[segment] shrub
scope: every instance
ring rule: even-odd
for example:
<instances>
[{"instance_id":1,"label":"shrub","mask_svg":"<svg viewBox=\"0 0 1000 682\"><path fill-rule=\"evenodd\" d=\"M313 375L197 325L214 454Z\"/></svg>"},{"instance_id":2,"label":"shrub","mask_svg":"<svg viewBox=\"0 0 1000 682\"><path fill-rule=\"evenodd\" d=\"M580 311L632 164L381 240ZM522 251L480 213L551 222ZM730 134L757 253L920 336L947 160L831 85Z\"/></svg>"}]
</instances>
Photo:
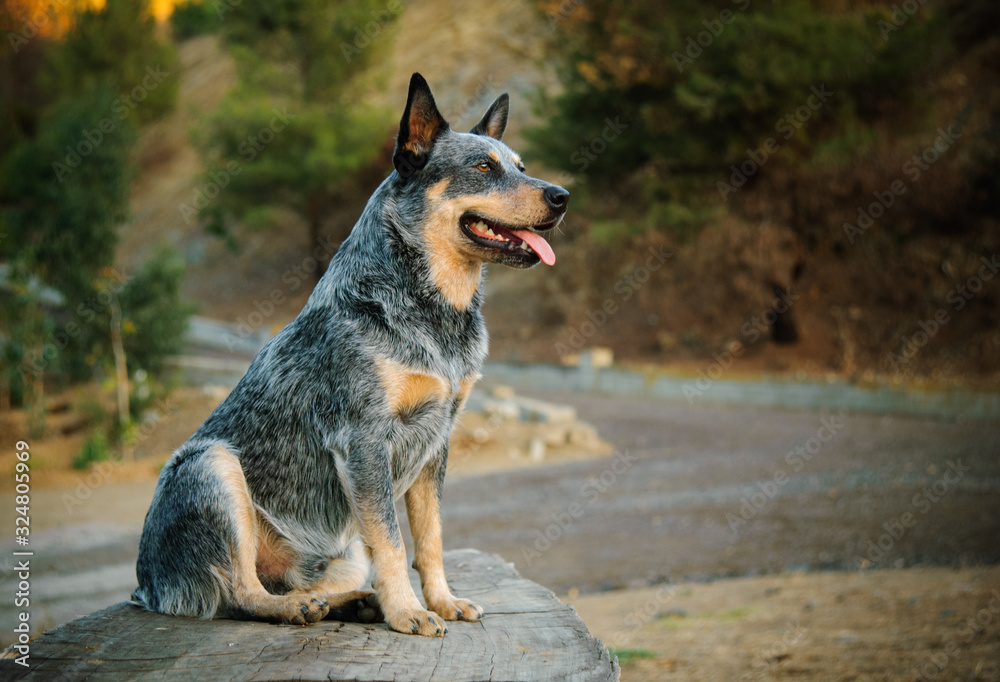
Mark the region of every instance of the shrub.
<instances>
[{"instance_id":1,"label":"shrub","mask_svg":"<svg viewBox=\"0 0 1000 682\"><path fill-rule=\"evenodd\" d=\"M175 6L170 18L170 22L174 37L180 41L199 35L219 32L222 27L222 21L214 3L190 0Z\"/></svg>"},{"instance_id":2,"label":"shrub","mask_svg":"<svg viewBox=\"0 0 1000 682\"><path fill-rule=\"evenodd\" d=\"M74 460L72 464L75 469L83 470L89 468L90 465L96 462L106 461L111 458L111 451L108 444L107 438L103 430L96 431L87 438L80 452Z\"/></svg>"}]
</instances>

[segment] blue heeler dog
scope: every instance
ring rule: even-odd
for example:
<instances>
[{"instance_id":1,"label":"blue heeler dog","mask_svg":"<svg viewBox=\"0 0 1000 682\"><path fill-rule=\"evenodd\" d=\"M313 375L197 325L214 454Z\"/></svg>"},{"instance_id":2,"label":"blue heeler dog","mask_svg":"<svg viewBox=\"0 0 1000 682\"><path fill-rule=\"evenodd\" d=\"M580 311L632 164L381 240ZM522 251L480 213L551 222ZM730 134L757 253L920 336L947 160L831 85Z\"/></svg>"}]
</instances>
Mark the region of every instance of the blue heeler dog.
<instances>
[{"instance_id":1,"label":"blue heeler dog","mask_svg":"<svg viewBox=\"0 0 1000 682\"><path fill-rule=\"evenodd\" d=\"M300 314L262 349L232 393L172 457L162 471L141 537L133 602L155 612L206 618L223 617L303 624L326 618L369 621L382 617L394 631L439 637L446 632L445 620L476 621L484 616L480 606L451 594L443 569L439 506L451 432L488 351L480 285L485 262L523 268L556 260L551 247L539 233L552 229L564 218L569 194L565 189L526 175L519 157L501 141L508 118L509 97L500 95L469 134L452 131L439 112L425 79L414 73L399 130L391 174L374 193L348 239L344 241ZM421 606L410 583L394 502L401 495L405 501L427 611ZM370 581L374 592L359 591Z\"/></svg>"}]
</instances>

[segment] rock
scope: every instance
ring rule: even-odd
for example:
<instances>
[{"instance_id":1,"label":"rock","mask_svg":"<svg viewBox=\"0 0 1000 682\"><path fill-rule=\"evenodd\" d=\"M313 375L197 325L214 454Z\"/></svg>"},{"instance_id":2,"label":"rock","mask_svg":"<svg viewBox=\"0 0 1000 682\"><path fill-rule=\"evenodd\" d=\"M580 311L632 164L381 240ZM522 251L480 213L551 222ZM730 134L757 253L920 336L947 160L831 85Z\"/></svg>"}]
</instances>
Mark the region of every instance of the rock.
<instances>
[{"instance_id":1,"label":"rock","mask_svg":"<svg viewBox=\"0 0 1000 682\"><path fill-rule=\"evenodd\" d=\"M573 427L568 428L564 425L544 425L538 427L538 437L542 439L545 445L551 447L559 447L564 446L570 442L570 429Z\"/></svg>"},{"instance_id":2,"label":"rock","mask_svg":"<svg viewBox=\"0 0 1000 682\"><path fill-rule=\"evenodd\" d=\"M521 421L530 422L563 423L569 424L576 421L577 415L575 408L567 405L561 405L530 398L516 397L510 402L519 408Z\"/></svg>"},{"instance_id":3,"label":"rock","mask_svg":"<svg viewBox=\"0 0 1000 682\"><path fill-rule=\"evenodd\" d=\"M512 387L505 385L498 385L492 388L491 394L495 399L508 400L515 398L515 393Z\"/></svg>"},{"instance_id":4,"label":"rock","mask_svg":"<svg viewBox=\"0 0 1000 682\"><path fill-rule=\"evenodd\" d=\"M600 444L600 439L595 428L589 424L582 422L577 422L570 426L568 430L568 442L570 446L581 448L589 448L594 447Z\"/></svg>"},{"instance_id":5,"label":"rock","mask_svg":"<svg viewBox=\"0 0 1000 682\"><path fill-rule=\"evenodd\" d=\"M613 350L603 347L593 347L581 353L580 364L596 369L611 367L613 364Z\"/></svg>"},{"instance_id":6,"label":"rock","mask_svg":"<svg viewBox=\"0 0 1000 682\"><path fill-rule=\"evenodd\" d=\"M528 449L529 458L534 462L540 462L544 460L546 452L546 444L544 440L536 437L529 442Z\"/></svg>"},{"instance_id":7,"label":"rock","mask_svg":"<svg viewBox=\"0 0 1000 682\"><path fill-rule=\"evenodd\" d=\"M520 407L512 401L487 399L483 401L483 411L486 416L498 418L503 421L518 421L521 411Z\"/></svg>"}]
</instances>

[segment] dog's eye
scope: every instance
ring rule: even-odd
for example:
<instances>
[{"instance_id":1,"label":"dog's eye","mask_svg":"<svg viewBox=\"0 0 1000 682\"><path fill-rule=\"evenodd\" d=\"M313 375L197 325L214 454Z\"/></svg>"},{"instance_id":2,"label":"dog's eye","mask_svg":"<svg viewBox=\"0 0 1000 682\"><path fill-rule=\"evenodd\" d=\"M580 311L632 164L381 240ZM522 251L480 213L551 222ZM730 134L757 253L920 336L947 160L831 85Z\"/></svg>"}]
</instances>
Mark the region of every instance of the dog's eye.
<instances>
[{"instance_id":1,"label":"dog's eye","mask_svg":"<svg viewBox=\"0 0 1000 682\"><path fill-rule=\"evenodd\" d=\"M483 172L489 172L492 168L488 162L482 161L477 164L476 168Z\"/></svg>"}]
</instances>

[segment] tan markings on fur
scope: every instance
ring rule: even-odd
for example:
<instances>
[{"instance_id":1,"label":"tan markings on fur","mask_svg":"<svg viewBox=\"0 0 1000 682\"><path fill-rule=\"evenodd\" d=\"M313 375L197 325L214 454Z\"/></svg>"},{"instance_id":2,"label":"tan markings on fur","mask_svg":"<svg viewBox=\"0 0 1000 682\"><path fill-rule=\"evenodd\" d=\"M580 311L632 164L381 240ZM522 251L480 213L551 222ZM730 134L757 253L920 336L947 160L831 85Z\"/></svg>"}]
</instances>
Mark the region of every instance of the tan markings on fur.
<instances>
[{"instance_id":1,"label":"tan markings on fur","mask_svg":"<svg viewBox=\"0 0 1000 682\"><path fill-rule=\"evenodd\" d=\"M473 387L482 376L478 373L474 373L462 378L460 382L460 389L458 395L459 400L458 407L459 412L463 410L468 397Z\"/></svg>"},{"instance_id":2,"label":"tan markings on fur","mask_svg":"<svg viewBox=\"0 0 1000 682\"><path fill-rule=\"evenodd\" d=\"M429 607L443 600L451 597L443 569L442 546L442 533L438 498L435 484L427 474L427 470L423 469L409 489L405 492L405 501L411 532L414 542L414 566L419 573L424 594Z\"/></svg>"},{"instance_id":3,"label":"tan markings on fur","mask_svg":"<svg viewBox=\"0 0 1000 682\"><path fill-rule=\"evenodd\" d=\"M231 547L233 564L233 583L236 590L242 585L260 584L256 570L256 550L258 543L258 529L249 491L241 465L237 457L227 450L218 445L206 452L206 457L211 457L211 465L227 490L235 499L231 511L237 530L238 539L235 547Z\"/></svg>"},{"instance_id":4,"label":"tan markings on fur","mask_svg":"<svg viewBox=\"0 0 1000 682\"><path fill-rule=\"evenodd\" d=\"M420 575L423 594L428 608L447 620L461 620L474 621L482 618L482 609L470 601L458 598L450 591L443 568L440 514L437 485L429 473L430 469L424 468L404 496L415 549L414 566Z\"/></svg>"},{"instance_id":5,"label":"tan markings on fur","mask_svg":"<svg viewBox=\"0 0 1000 682\"><path fill-rule=\"evenodd\" d=\"M242 608L256 613L263 605L262 599L267 593L260 582L256 568L256 550L258 542L258 529L247 483L238 458L226 449L216 446L206 452L216 473L233 499L231 510L237 531L237 540L235 546L230 547L232 566L232 575L228 576L232 587L232 593L229 598Z\"/></svg>"},{"instance_id":6,"label":"tan markings on fur","mask_svg":"<svg viewBox=\"0 0 1000 682\"><path fill-rule=\"evenodd\" d=\"M507 225L528 227L551 220L551 213L545 202L541 189L521 184L517 189L504 192L498 192L482 195L463 195L449 200L447 210L453 214L456 225L460 216L467 211L472 211L490 219Z\"/></svg>"},{"instance_id":7,"label":"tan markings on fur","mask_svg":"<svg viewBox=\"0 0 1000 682\"><path fill-rule=\"evenodd\" d=\"M428 150L432 147L433 139L443 121L439 116L430 116L428 110L433 111L433 104L422 94L418 94L411 105L409 121L409 138L403 148L418 152Z\"/></svg>"},{"instance_id":8,"label":"tan markings on fur","mask_svg":"<svg viewBox=\"0 0 1000 682\"><path fill-rule=\"evenodd\" d=\"M424 234L427 245L427 251L432 280L449 304L460 310L466 310L480 284L482 261L462 252L459 240L462 236L458 224L459 215L453 215L447 207L450 202L442 200L442 196L450 183L450 179L445 177L427 191L430 218L424 228Z\"/></svg>"},{"instance_id":9,"label":"tan markings on fur","mask_svg":"<svg viewBox=\"0 0 1000 682\"><path fill-rule=\"evenodd\" d=\"M449 212L435 212L425 227L425 235L431 277L437 288L448 303L458 310L467 309L480 285L482 260L476 257L470 257L462 251L457 239L466 237L459 234L458 215L453 215Z\"/></svg>"},{"instance_id":10,"label":"tan markings on fur","mask_svg":"<svg viewBox=\"0 0 1000 682\"><path fill-rule=\"evenodd\" d=\"M443 378L417 370L384 358L378 361L377 366L390 410L398 416L404 415L423 403L447 399L449 392L448 384Z\"/></svg>"},{"instance_id":11,"label":"tan markings on fur","mask_svg":"<svg viewBox=\"0 0 1000 682\"><path fill-rule=\"evenodd\" d=\"M444 178L428 190L429 217L424 227L424 231L432 280L449 304L460 310L467 309L481 283L483 256L462 233L459 221L464 212L472 211L500 223L515 226L530 226L551 220L541 189L524 186L512 192L481 195L465 195L446 200L442 198L450 181Z\"/></svg>"},{"instance_id":12,"label":"tan markings on fur","mask_svg":"<svg viewBox=\"0 0 1000 682\"><path fill-rule=\"evenodd\" d=\"M488 156L497 163L500 163L501 161L499 154L494 150L490 150L488 153Z\"/></svg>"},{"instance_id":13,"label":"tan markings on fur","mask_svg":"<svg viewBox=\"0 0 1000 682\"><path fill-rule=\"evenodd\" d=\"M256 514L241 465L237 457L222 447L216 446L207 451L205 455L225 488L231 501L232 519L236 528L237 537L235 545L229 547L233 573L226 575L217 567L213 567L223 585L231 592L225 597L226 606L232 606L263 619L286 622L311 622L322 618L328 611L328 605L319 606L323 599L320 595L282 596L268 594L259 580L256 563L259 531Z\"/></svg>"},{"instance_id":14,"label":"tan markings on fur","mask_svg":"<svg viewBox=\"0 0 1000 682\"><path fill-rule=\"evenodd\" d=\"M259 533L258 538L255 566L258 576L277 581L282 579L290 569L294 566L294 562L286 542L270 532L265 531Z\"/></svg>"},{"instance_id":15,"label":"tan markings on fur","mask_svg":"<svg viewBox=\"0 0 1000 682\"><path fill-rule=\"evenodd\" d=\"M364 541L369 554L373 570L372 586L377 594L382 608L388 620L396 613L403 610L423 610L418 601L408 578L406 563L406 550L402 543L397 544L390 539L386 526L377 512L359 508L358 513Z\"/></svg>"},{"instance_id":16,"label":"tan markings on fur","mask_svg":"<svg viewBox=\"0 0 1000 682\"><path fill-rule=\"evenodd\" d=\"M516 165L514 166L520 166L522 162L522 160L520 156L516 153L512 152L511 156L514 164Z\"/></svg>"},{"instance_id":17,"label":"tan markings on fur","mask_svg":"<svg viewBox=\"0 0 1000 682\"><path fill-rule=\"evenodd\" d=\"M428 199L434 202L438 202L446 189L450 184L450 178L444 178L433 185L427 192Z\"/></svg>"}]
</instances>

